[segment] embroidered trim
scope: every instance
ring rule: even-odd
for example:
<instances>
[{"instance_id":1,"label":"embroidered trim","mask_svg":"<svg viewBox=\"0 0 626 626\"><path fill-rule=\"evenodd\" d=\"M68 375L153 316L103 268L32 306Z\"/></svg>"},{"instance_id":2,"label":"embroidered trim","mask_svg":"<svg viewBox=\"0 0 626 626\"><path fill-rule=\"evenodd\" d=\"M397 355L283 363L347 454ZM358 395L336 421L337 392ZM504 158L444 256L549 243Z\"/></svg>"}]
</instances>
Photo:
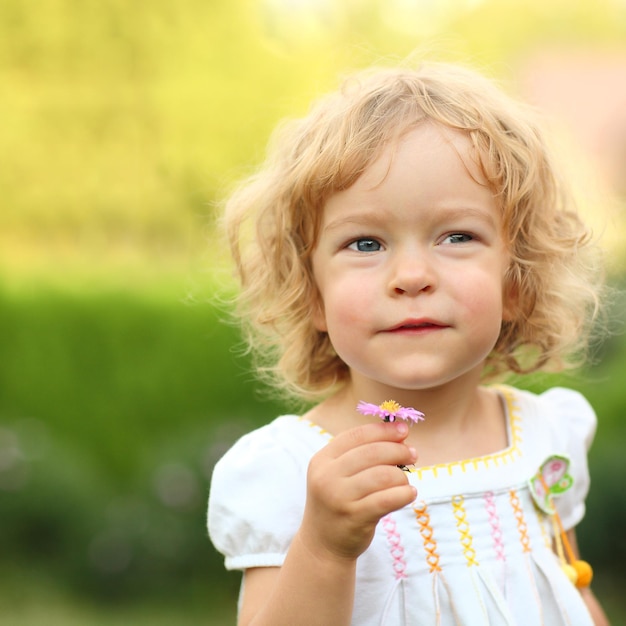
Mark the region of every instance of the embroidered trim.
<instances>
[{"instance_id":1,"label":"embroidered trim","mask_svg":"<svg viewBox=\"0 0 626 626\"><path fill-rule=\"evenodd\" d=\"M401 538L398 532L396 523L391 514L388 514L381 519L383 531L385 531L390 548L390 552L393 560L393 566L396 580L407 578L406 569L406 562L404 559L404 549L401 543Z\"/></svg>"},{"instance_id":2,"label":"embroidered trim","mask_svg":"<svg viewBox=\"0 0 626 626\"><path fill-rule=\"evenodd\" d=\"M452 505L457 528L460 536L460 541L468 567L480 564L476 560L476 553L473 547L473 539L470 530L469 522L467 521L466 512L464 505L464 499L462 495L457 495L452 498Z\"/></svg>"},{"instance_id":3,"label":"embroidered trim","mask_svg":"<svg viewBox=\"0 0 626 626\"><path fill-rule=\"evenodd\" d=\"M414 503L413 508L423 541L425 550L427 555L426 560L430 568L429 573L440 572L441 568L439 564L440 557L437 551L437 543L433 536L434 532L430 522L430 517L428 512L426 503L422 501L419 503Z\"/></svg>"},{"instance_id":4,"label":"embroidered trim","mask_svg":"<svg viewBox=\"0 0 626 626\"><path fill-rule=\"evenodd\" d=\"M329 432L310 420L302 416L298 416L298 420L317 432L327 438L334 438Z\"/></svg>"},{"instance_id":5,"label":"embroidered trim","mask_svg":"<svg viewBox=\"0 0 626 626\"><path fill-rule=\"evenodd\" d=\"M505 563L506 559L503 537L503 533L500 524L500 520L497 512L495 499L493 492L489 491L484 496L486 509L491 529L493 544L497 559Z\"/></svg>"},{"instance_id":6,"label":"embroidered trim","mask_svg":"<svg viewBox=\"0 0 626 626\"><path fill-rule=\"evenodd\" d=\"M527 532L528 528L524 516L523 511L521 507L519 498L515 490L510 490L510 503L513 509L514 515L517 521L517 526L524 554L532 551L530 544L530 540Z\"/></svg>"},{"instance_id":7,"label":"embroidered trim","mask_svg":"<svg viewBox=\"0 0 626 626\"><path fill-rule=\"evenodd\" d=\"M422 479L425 472L430 472L435 479L440 472L446 472L449 476L453 475L454 470L460 468L463 473L470 469L477 470L482 466L488 469L509 463L522 456L521 444L522 440L522 423L520 415L520 408L517 402L516 397L512 389L505 386L497 387L504 400L509 418L509 428L511 440L509 447L500 452L462 461L458 461L430 466L414 468L410 466L409 471L417 474L418 479Z\"/></svg>"}]
</instances>

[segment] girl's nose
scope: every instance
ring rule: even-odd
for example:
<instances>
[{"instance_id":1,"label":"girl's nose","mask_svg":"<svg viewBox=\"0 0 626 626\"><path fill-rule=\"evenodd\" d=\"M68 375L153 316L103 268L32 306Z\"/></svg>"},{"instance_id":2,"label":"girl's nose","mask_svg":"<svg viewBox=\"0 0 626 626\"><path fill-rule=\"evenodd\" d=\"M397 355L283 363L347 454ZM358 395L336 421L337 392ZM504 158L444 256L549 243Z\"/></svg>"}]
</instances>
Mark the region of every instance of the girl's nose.
<instances>
[{"instance_id":1,"label":"girl's nose","mask_svg":"<svg viewBox=\"0 0 626 626\"><path fill-rule=\"evenodd\" d=\"M436 285L436 277L434 269L429 259L427 254L414 252L413 253L400 255L395 261L390 282L390 289L394 295L405 295L414 296L426 292L432 291Z\"/></svg>"}]
</instances>

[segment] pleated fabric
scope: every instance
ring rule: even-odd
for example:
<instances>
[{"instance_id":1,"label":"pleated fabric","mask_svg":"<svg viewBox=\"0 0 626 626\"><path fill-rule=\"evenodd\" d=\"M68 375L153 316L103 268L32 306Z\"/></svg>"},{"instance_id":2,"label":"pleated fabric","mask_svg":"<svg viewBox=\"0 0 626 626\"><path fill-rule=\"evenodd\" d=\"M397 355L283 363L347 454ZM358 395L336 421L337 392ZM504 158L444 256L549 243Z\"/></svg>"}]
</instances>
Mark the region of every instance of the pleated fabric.
<instances>
[{"instance_id":1,"label":"pleated fabric","mask_svg":"<svg viewBox=\"0 0 626 626\"><path fill-rule=\"evenodd\" d=\"M596 417L584 398L571 390L556 388L540 395L501 386L499 390L507 414L508 446L498 453L437 466L413 469L408 475L420 494L414 503L381 519L370 547L358 560L353 626L415 626L423 624L441 626L592 626L592 620L578 591L565 576L552 549L552 526L534 503L528 483L548 457L557 454L569 458L573 487L557 499L556 505L566 530L576 525L584 515L584 502L589 484L586 455L595 430ZM302 519L306 490L306 473L310 457L329 442L330 436L314 424L295 416L284 416L239 440L214 468L209 503L208 530L216 548L224 554L226 568L235 569L281 565Z\"/></svg>"}]
</instances>

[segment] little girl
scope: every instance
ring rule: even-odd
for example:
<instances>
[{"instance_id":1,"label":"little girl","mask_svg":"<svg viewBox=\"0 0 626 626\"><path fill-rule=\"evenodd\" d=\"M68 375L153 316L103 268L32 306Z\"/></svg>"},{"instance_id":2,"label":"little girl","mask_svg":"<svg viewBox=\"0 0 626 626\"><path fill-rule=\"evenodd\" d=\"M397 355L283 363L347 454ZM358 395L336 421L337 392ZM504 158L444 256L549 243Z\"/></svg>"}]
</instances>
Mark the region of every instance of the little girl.
<instances>
[{"instance_id":1,"label":"little girl","mask_svg":"<svg viewBox=\"0 0 626 626\"><path fill-rule=\"evenodd\" d=\"M214 468L209 505L209 535L230 569L244 570L239 612L239 625L462 625L577 626L608 623L589 587L591 569L578 558L574 529L583 516L589 481L586 456L597 422L591 407L578 393L558 387L539 395L492 383L502 374L561 369L581 356L599 300L600 274L588 231L573 211L531 115L479 75L446 64L410 69L381 69L355 75L336 93L319 102L305 118L282 128L263 167L234 194L226 207L225 222L242 286L240 305L252 346L265 356L258 368L282 390L317 404L304 415L285 415L240 439ZM385 406L389 424L355 410L359 402ZM395 403L423 412L426 419L409 427Z\"/></svg>"}]
</instances>

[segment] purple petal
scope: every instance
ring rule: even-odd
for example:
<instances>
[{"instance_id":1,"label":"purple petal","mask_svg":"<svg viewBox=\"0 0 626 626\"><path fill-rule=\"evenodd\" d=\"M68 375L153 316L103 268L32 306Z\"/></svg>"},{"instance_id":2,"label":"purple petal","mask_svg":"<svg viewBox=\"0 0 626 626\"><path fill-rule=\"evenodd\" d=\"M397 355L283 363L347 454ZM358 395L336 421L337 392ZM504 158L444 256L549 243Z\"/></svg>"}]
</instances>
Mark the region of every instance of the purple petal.
<instances>
[{"instance_id":1,"label":"purple petal","mask_svg":"<svg viewBox=\"0 0 626 626\"><path fill-rule=\"evenodd\" d=\"M357 411L364 415L372 415L383 418L385 417L385 412L381 410L379 406L371 403L360 401L357 406Z\"/></svg>"},{"instance_id":2,"label":"purple petal","mask_svg":"<svg viewBox=\"0 0 626 626\"><path fill-rule=\"evenodd\" d=\"M411 421L415 423L424 420L425 415L421 412L411 407L401 407L397 412L397 417L406 421Z\"/></svg>"}]
</instances>

